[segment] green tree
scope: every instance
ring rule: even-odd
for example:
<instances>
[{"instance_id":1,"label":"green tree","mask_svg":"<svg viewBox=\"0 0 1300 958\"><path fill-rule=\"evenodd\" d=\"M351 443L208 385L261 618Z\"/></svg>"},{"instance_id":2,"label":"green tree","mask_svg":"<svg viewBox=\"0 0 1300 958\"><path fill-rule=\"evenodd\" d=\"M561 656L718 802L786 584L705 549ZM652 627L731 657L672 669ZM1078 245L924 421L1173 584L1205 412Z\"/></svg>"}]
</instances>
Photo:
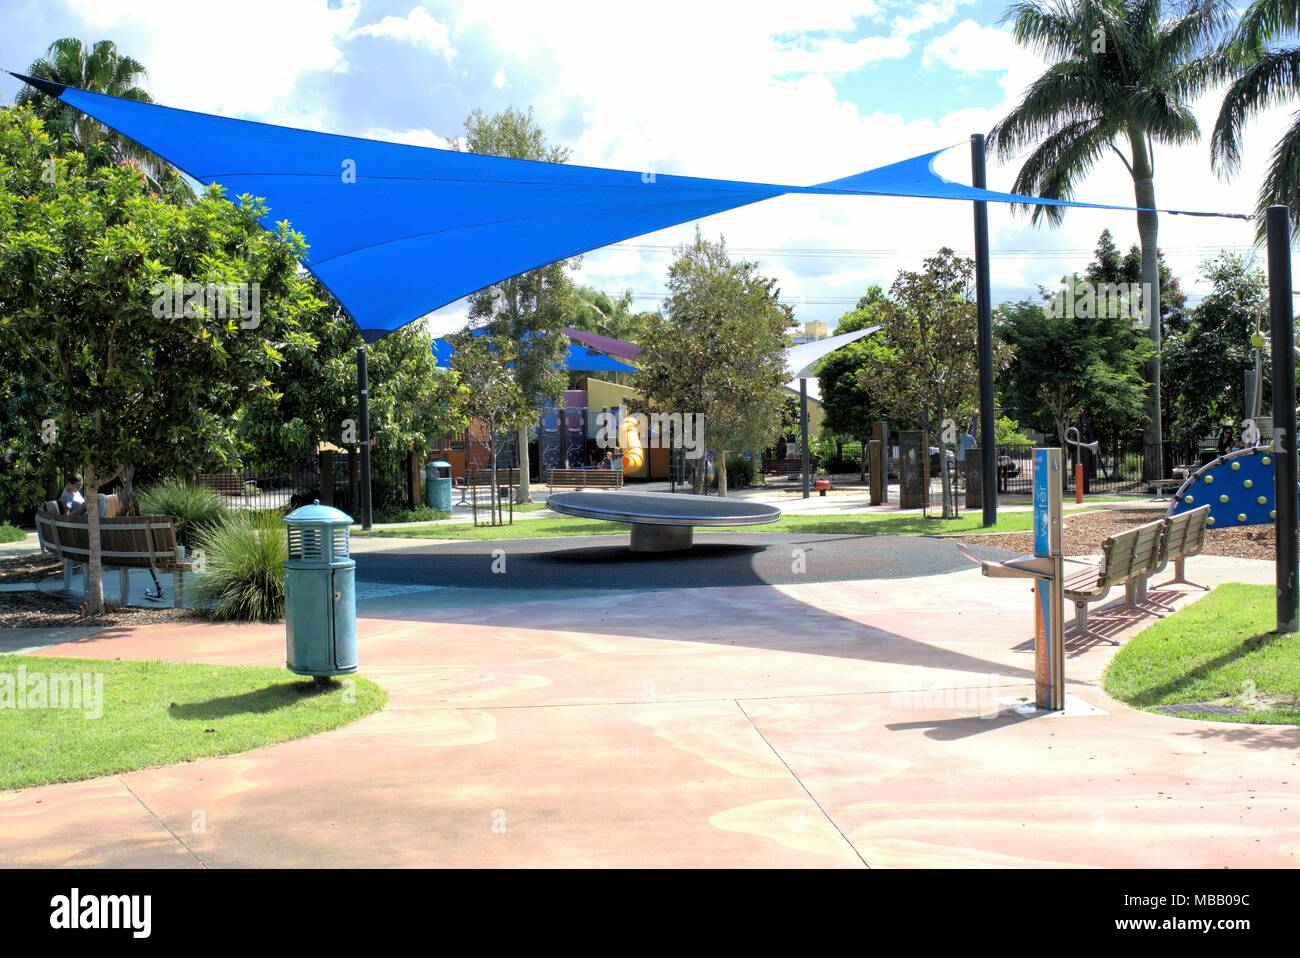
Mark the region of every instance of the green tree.
<instances>
[{"instance_id":1,"label":"green tree","mask_svg":"<svg viewBox=\"0 0 1300 958\"><path fill-rule=\"evenodd\" d=\"M715 243L704 239L698 230L693 243L680 246L669 269L663 313L652 318L642 343L641 364L636 381L654 410L703 416L703 445L712 451L717 468L719 496L727 495L726 452L765 449L778 432L784 395L786 332L793 320L789 307L782 304L774 281L759 274L755 263L731 261L723 239ZM702 493L706 479L702 460L696 460L693 486Z\"/></svg>"},{"instance_id":2,"label":"green tree","mask_svg":"<svg viewBox=\"0 0 1300 958\"><path fill-rule=\"evenodd\" d=\"M568 382L564 362L569 342L562 332L573 315L573 284L567 272L568 263L562 261L523 273L469 296L469 315L471 324L482 326L500 349L506 341L514 344L514 378L535 411L530 419L518 425L517 444L520 472L517 502L530 502L528 445L531 428L541 407L559 397ZM476 109L465 120L465 136L454 147L473 153L563 164L568 159L569 149L550 144L530 111L520 111L511 107L491 117Z\"/></svg>"},{"instance_id":3,"label":"green tree","mask_svg":"<svg viewBox=\"0 0 1300 958\"><path fill-rule=\"evenodd\" d=\"M233 444L233 413L243 402L263 390L285 342L298 334L299 317L314 301L296 266L305 241L284 222L272 233L258 225L266 206L248 197L233 206L213 187L191 205L178 206L149 194L141 172L128 166L89 170L81 152L52 158L53 144L30 109L0 110L0 355L25 357L13 367L32 373L16 394L28 442L36 423L50 424L50 460L85 473L91 547L87 583L93 610L102 606L96 496L101 486L129 467L150 464L175 466ZM238 288L259 300L247 316L209 295ZM188 283L202 292L193 298Z\"/></svg>"},{"instance_id":4,"label":"green tree","mask_svg":"<svg viewBox=\"0 0 1300 958\"><path fill-rule=\"evenodd\" d=\"M1102 435L1142 421L1145 388L1141 371L1151 348L1149 341L1124 315L1078 311L1023 301L1002 306L997 317L998 334L1012 348L1013 357L999 380L1004 402L1018 411L1020 420L1063 441L1067 427L1084 410Z\"/></svg>"},{"instance_id":5,"label":"green tree","mask_svg":"<svg viewBox=\"0 0 1300 958\"><path fill-rule=\"evenodd\" d=\"M888 349L872 356L872 362L858 373L865 387L877 388L894 418L922 421L943 449L957 438L955 428L950 439L943 428L945 419L963 417L978 406L977 321L974 293L974 262L944 248L925 260L921 271L901 271L878 308L883 340ZM945 518L950 514L950 480L944 455L941 459ZM1004 363L1005 350L995 343L995 364Z\"/></svg>"},{"instance_id":6,"label":"green tree","mask_svg":"<svg viewBox=\"0 0 1300 958\"><path fill-rule=\"evenodd\" d=\"M1264 111L1294 99L1300 91L1300 47L1294 44L1300 29L1300 4L1295 0L1257 0L1245 10L1223 50L1224 75L1230 78L1211 138L1211 157L1215 170L1227 178L1239 172L1245 128L1250 119ZM1270 204L1284 204L1290 207L1293 217L1300 213L1300 114L1297 114L1274 146L1271 161L1258 191L1257 210L1261 215Z\"/></svg>"},{"instance_id":7,"label":"green tree","mask_svg":"<svg viewBox=\"0 0 1300 958\"><path fill-rule=\"evenodd\" d=\"M1173 396L1172 421L1178 435L1194 438L1213 434L1223 421L1239 422L1245 411L1244 378L1254 361L1250 337L1259 321L1263 330L1268 331L1267 284L1263 271L1235 253L1224 253L1202 264L1201 275L1211 283L1211 290L1192 311L1187 329L1173 334L1166 346L1166 366ZM1266 344L1263 365L1266 375L1270 365Z\"/></svg>"},{"instance_id":8,"label":"green tree","mask_svg":"<svg viewBox=\"0 0 1300 958\"><path fill-rule=\"evenodd\" d=\"M863 450L859 471L865 473L866 459L866 446L873 424L884 416L885 408L879 384L874 379L858 375L864 370L878 368L885 364L892 353L879 336L869 336L842 347L827 355L817 369L824 414L824 430L836 436L861 441ZM873 284L860 299L856 308L841 317L835 330L837 336L881 323L880 308L886 298L883 288Z\"/></svg>"},{"instance_id":9,"label":"green tree","mask_svg":"<svg viewBox=\"0 0 1300 958\"><path fill-rule=\"evenodd\" d=\"M53 42L42 57L32 62L26 71L30 77L138 102L152 102L152 98L142 85L147 71L139 61L118 51L113 41L101 40L89 46L78 38L62 38ZM166 165L162 159L59 100L26 85L17 94L16 103L21 106L30 106L45 123L46 130L54 137L68 137L79 152L88 153L99 149L106 153L110 162L128 161L138 165L157 183Z\"/></svg>"},{"instance_id":10,"label":"green tree","mask_svg":"<svg viewBox=\"0 0 1300 958\"><path fill-rule=\"evenodd\" d=\"M531 421L536 411L530 397L523 391L511 368L517 357L513 344L507 340L490 341L487 336L477 336L467 330L448 338L454 349L450 368L459 378L461 408L481 429L488 448L492 480L490 490L492 525L502 522L502 511L498 496L498 461L513 433Z\"/></svg>"},{"instance_id":11,"label":"green tree","mask_svg":"<svg viewBox=\"0 0 1300 958\"><path fill-rule=\"evenodd\" d=\"M1031 148L1013 184L1016 193L1073 199L1075 188L1103 156L1117 155L1133 179L1140 242L1145 321L1153 346L1150 363L1146 439L1148 447L1163 442L1160 356L1161 312L1157 251L1158 223L1155 183L1155 143L1179 145L1195 141L1200 133L1191 103L1216 80L1218 66L1211 49L1226 25L1232 7L1224 0L1191 0L1170 14L1159 0L1021 0L1007 12L1016 41L1051 59L1052 65L1030 85L1019 104L992 129L988 146L1006 161ZM1033 219L1059 223L1064 208L1034 206Z\"/></svg>"}]
</instances>

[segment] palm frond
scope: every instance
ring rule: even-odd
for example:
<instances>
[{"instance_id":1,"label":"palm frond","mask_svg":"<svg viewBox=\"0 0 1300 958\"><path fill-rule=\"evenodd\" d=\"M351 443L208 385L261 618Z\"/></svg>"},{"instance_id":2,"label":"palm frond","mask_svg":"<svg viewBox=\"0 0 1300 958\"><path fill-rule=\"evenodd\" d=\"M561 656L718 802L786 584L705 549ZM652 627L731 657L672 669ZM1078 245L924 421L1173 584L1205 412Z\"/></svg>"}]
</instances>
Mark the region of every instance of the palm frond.
<instances>
[{"instance_id":1,"label":"palm frond","mask_svg":"<svg viewBox=\"0 0 1300 958\"><path fill-rule=\"evenodd\" d=\"M1256 0L1243 14L1237 26L1234 42L1247 49L1254 48L1258 49L1289 34L1300 32L1300 6L1293 0Z\"/></svg>"},{"instance_id":2,"label":"palm frond","mask_svg":"<svg viewBox=\"0 0 1300 958\"><path fill-rule=\"evenodd\" d=\"M1058 131L1063 125L1098 118L1115 105L1118 92L1099 78L1087 63L1073 60L1052 65L1030 85L1019 104L990 131L989 146L1003 159L1010 158L1029 146Z\"/></svg>"},{"instance_id":3,"label":"palm frond","mask_svg":"<svg viewBox=\"0 0 1300 958\"><path fill-rule=\"evenodd\" d=\"M1293 220L1300 207L1300 112L1293 117L1293 122L1283 134L1274 148L1269 166L1265 174L1258 198L1258 212L1262 215L1269 205L1286 204L1292 212Z\"/></svg>"},{"instance_id":4,"label":"palm frond","mask_svg":"<svg viewBox=\"0 0 1300 958\"><path fill-rule=\"evenodd\" d=\"M1231 85L1224 96L1211 138L1211 157L1213 169L1223 174L1234 174L1240 166L1244 126L1252 115L1300 95L1300 47L1262 53Z\"/></svg>"},{"instance_id":5,"label":"palm frond","mask_svg":"<svg viewBox=\"0 0 1300 958\"><path fill-rule=\"evenodd\" d=\"M1076 184L1085 177L1110 146L1117 131L1115 122L1089 118L1069 123L1045 139L1025 160L1013 184L1013 191L1020 194L1067 200L1073 198ZM1036 224L1044 217L1052 224L1060 223L1065 211L1062 207L1034 206L1031 219Z\"/></svg>"}]
</instances>

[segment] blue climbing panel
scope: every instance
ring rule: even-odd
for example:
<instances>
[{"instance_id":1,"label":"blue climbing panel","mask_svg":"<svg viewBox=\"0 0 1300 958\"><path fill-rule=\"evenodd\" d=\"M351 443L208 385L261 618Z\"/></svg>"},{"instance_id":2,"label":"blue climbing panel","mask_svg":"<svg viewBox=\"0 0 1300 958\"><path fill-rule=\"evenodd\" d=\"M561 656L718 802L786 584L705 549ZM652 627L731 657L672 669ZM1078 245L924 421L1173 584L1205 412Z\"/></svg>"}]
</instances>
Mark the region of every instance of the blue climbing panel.
<instances>
[{"instance_id":1,"label":"blue climbing panel","mask_svg":"<svg viewBox=\"0 0 1300 958\"><path fill-rule=\"evenodd\" d=\"M1270 448L1261 446L1231 452L1212 461L1198 470L1182 484L1167 511L1171 516L1206 505L1210 506L1207 526L1226 527L1273 523L1275 516L1274 454Z\"/></svg>"}]
</instances>

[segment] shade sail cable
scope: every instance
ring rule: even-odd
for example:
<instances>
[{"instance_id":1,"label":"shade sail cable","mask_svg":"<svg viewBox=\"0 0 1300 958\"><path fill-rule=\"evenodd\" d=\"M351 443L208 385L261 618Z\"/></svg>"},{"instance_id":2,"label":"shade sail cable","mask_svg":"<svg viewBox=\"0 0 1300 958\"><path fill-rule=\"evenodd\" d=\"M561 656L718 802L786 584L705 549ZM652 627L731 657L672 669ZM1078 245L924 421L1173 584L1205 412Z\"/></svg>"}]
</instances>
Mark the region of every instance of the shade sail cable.
<instances>
[{"instance_id":1,"label":"shade sail cable","mask_svg":"<svg viewBox=\"0 0 1300 958\"><path fill-rule=\"evenodd\" d=\"M477 291L525 271L675 225L783 195L892 196L1131 211L1135 207L1042 198L979 189L944 178L932 168L942 149L832 181L804 186L678 176L504 158L302 130L121 99L14 73L15 77L120 133L204 185L220 184L232 198L248 195L265 199L269 209L261 224L270 230L286 219L310 244L302 263L331 293L370 341ZM1178 215L1252 217L1236 214L1165 209Z\"/></svg>"}]
</instances>

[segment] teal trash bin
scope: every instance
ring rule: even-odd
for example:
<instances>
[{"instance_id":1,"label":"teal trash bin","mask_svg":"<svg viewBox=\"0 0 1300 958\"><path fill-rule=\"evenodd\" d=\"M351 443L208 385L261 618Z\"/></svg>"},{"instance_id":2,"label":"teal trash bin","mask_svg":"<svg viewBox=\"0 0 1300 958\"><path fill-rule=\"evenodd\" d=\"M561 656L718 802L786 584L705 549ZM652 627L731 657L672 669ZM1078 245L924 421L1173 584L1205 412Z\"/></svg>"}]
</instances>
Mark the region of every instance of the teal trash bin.
<instances>
[{"instance_id":1,"label":"teal trash bin","mask_svg":"<svg viewBox=\"0 0 1300 958\"><path fill-rule=\"evenodd\" d=\"M334 675L353 673L357 668L355 609L355 562L349 555L349 528L352 518L337 509L321 505L318 501L289 513L284 519L288 536L288 557L285 563L286 662L288 669L298 674L314 676L321 682Z\"/></svg>"},{"instance_id":2,"label":"teal trash bin","mask_svg":"<svg viewBox=\"0 0 1300 958\"><path fill-rule=\"evenodd\" d=\"M427 463L426 470L426 502L431 507L448 512L452 512L452 487L451 466L449 462L439 460Z\"/></svg>"}]
</instances>

